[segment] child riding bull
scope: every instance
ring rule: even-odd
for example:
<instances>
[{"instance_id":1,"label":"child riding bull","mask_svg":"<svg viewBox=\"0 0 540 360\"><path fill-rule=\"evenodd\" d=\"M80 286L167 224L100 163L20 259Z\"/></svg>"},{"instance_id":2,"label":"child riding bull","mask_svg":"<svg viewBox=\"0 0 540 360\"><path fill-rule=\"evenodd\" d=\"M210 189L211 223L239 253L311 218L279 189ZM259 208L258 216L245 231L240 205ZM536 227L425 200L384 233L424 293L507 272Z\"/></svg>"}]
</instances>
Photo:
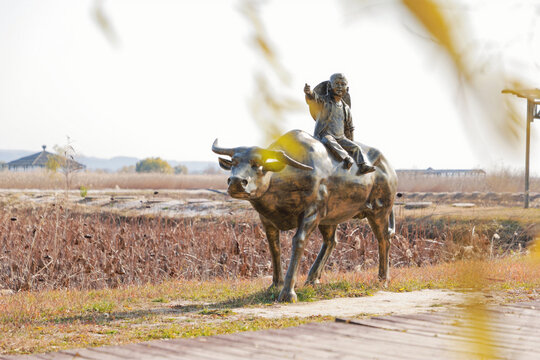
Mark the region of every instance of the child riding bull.
<instances>
[{"instance_id":1,"label":"child riding bull","mask_svg":"<svg viewBox=\"0 0 540 360\"><path fill-rule=\"evenodd\" d=\"M348 95L348 85L347 80L343 74L338 73L332 75L329 82L319 84L312 92L309 85L305 84L304 90L306 101L309 106L310 112L316 122L314 136L322 142L332 153L338 160L343 161L343 168L350 169L354 162L358 167L356 175L366 174L375 171L374 167L367 164L364 155L360 146L353 141L353 131L354 129L349 105L344 101L344 97ZM326 91L321 89L325 86L327 87Z\"/></svg>"}]
</instances>

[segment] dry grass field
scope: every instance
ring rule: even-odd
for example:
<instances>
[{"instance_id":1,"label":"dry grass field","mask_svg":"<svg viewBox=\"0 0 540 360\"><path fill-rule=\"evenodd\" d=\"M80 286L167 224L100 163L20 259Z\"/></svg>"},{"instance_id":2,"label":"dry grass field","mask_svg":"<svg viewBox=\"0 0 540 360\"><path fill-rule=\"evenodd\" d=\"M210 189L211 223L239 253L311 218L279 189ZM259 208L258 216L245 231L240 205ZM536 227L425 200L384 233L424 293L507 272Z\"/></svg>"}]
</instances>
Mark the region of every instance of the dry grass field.
<instances>
[{"instance_id":1,"label":"dry grass field","mask_svg":"<svg viewBox=\"0 0 540 360\"><path fill-rule=\"evenodd\" d=\"M399 186L398 191L409 192L489 192L502 193L506 192L515 193L524 191L524 173L520 172L503 169L502 170L488 171L485 176L463 176L459 177L431 176L421 176L403 175L399 177ZM540 177L534 176L530 176L530 192L540 192Z\"/></svg>"},{"instance_id":2,"label":"dry grass field","mask_svg":"<svg viewBox=\"0 0 540 360\"><path fill-rule=\"evenodd\" d=\"M226 174L220 175L183 175L152 173L116 173L94 172L80 172L72 174L71 184L70 189L78 189L82 186L91 190L104 189L222 189L226 188ZM65 178L64 174L45 171L14 172L5 170L0 172L0 189L65 189Z\"/></svg>"},{"instance_id":3,"label":"dry grass field","mask_svg":"<svg viewBox=\"0 0 540 360\"><path fill-rule=\"evenodd\" d=\"M268 305L274 302L277 292L265 290L270 283L270 259L264 234L257 215L246 202L230 199L222 190L225 177L165 175L76 174L72 187L93 183L84 197L76 190L62 192L62 177L47 184L50 174L4 173L0 174L0 266L0 330L5 335L0 341L0 353L28 353L83 346L93 346L185 336L196 336L297 325L305 322L331 320L325 316L273 319L236 314L234 308ZM401 185L405 194L396 207L397 233L391 248L391 280L388 290L398 292L426 289L482 289L501 301L538 297L540 286L539 265L528 257L531 245L540 232L540 209L536 197L530 209L522 209L519 199L511 196L504 202L486 195L496 191L519 192L513 184L501 185L510 179L490 180L495 188L455 187L448 183L437 192L433 183ZM376 279L377 243L366 222L355 220L341 225L338 231L339 243L328 262L321 287L299 287L299 300L304 302L341 297L364 297L382 289ZM309 240L299 272L303 279L323 242L317 231ZM282 233L283 267L289 263L292 231ZM402 204L433 199L433 205L422 209L406 209ZM454 201L473 201L474 208L462 208L451 206ZM538 191L538 179L534 179L532 190Z\"/></svg>"},{"instance_id":4,"label":"dry grass field","mask_svg":"<svg viewBox=\"0 0 540 360\"><path fill-rule=\"evenodd\" d=\"M255 212L241 207L236 209L231 202L228 214L184 217L177 215L164 217L154 210L150 214L108 210L108 206L97 207L68 202L61 197L52 203L33 203L24 198L3 197L0 202L3 210L0 216L0 247L3 251L0 266L0 285L13 291L67 288L91 289L112 288L122 285L153 283L174 279L203 280L237 278L257 278L271 274L269 254L264 233ZM433 264L465 258L502 257L525 250L535 235L540 219L540 209L531 209L525 213L520 209L511 208L505 209L488 208L474 212L441 206L433 209L405 210L397 208L397 229L391 252L391 265L395 267L418 266ZM365 221L354 220L340 226L338 232L339 243L327 266L328 271L340 272L355 271L373 267L377 262L377 242ZM317 231L308 243L300 272L305 273L316 256L322 241ZM287 264L290 253L292 231L282 232L283 266ZM145 211L149 205L142 205L140 211Z\"/></svg>"},{"instance_id":5,"label":"dry grass field","mask_svg":"<svg viewBox=\"0 0 540 360\"><path fill-rule=\"evenodd\" d=\"M205 175L181 175L150 173L117 173L82 172L72 174L71 189L78 189L82 186L91 190L109 189L225 189L227 174ZM401 175L399 179L399 186L398 191L405 192L509 192L514 193L524 191L524 178L523 173L503 169L490 172L485 176L471 177L448 177ZM43 171L15 172L5 170L0 172L0 189L65 189L65 178L62 174ZM540 178L532 176L530 182L530 192L540 192Z\"/></svg>"}]
</instances>

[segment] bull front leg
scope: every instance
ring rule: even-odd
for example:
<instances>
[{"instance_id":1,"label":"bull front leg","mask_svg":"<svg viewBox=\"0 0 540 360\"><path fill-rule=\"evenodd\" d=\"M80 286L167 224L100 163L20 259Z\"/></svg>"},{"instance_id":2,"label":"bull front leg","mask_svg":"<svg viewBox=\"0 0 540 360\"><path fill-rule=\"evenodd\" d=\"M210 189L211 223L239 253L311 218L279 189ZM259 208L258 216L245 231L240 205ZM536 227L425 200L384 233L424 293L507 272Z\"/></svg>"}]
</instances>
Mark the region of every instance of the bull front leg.
<instances>
[{"instance_id":1,"label":"bull front leg","mask_svg":"<svg viewBox=\"0 0 540 360\"><path fill-rule=\"evenodd\" d=\"M281 259L280 238L279 240L280 233L278 228L261 215L260 214L260 218L267 237L269 248L271 255L273 275L273 279L271 287L268 289L270 290L274 288L281 288L283 285L283 276L281 264Z\"/></svg>"},{"instance_id":2,"label":"bull front leg","mask_svg":"<svg viewBox=\"0 0 540 360\"><path fill-rule=\"evenodd\" d=\"M323 243L320 250L318 255L309 272L306 282L306 284L313 285L318 283L325 265L328 259L331 254L337 243L335 234L336 234L337 225L319 225L319 229L323 237Z\"/></svg>"},{"instance_id":3,"label":"bull front leg","mask_svg":"<svg viewBox=\"0 0 540 360\"><path fill-rule=\"evenodd\" d=\"M316 206L313 206L305 211L299 222L299 225L297 231L292 240L291 258L285 279L284 286L279 295L278 301L283 302L297 302L297 296L294 290L297 278L297 274L301 258L303 254L306 242L313 230L318 224L318 212Z\"/></svg>"},{"instance_id":4,"label":"bull front leg","mask_svg":"<svg viewBox=\"0 0 540 360\"><path fill-rule=\"evenodd\" d=\"M388 213L384 215L380 215L376 217L368 217L368 221L373 232L378 241L379 257L379 274L378 272L379 281L383 282L384 286L387 286L389 279L389 259L390 241L391 235L388 226L388 222L389 218Z\"/></svg>"}]
</instances>

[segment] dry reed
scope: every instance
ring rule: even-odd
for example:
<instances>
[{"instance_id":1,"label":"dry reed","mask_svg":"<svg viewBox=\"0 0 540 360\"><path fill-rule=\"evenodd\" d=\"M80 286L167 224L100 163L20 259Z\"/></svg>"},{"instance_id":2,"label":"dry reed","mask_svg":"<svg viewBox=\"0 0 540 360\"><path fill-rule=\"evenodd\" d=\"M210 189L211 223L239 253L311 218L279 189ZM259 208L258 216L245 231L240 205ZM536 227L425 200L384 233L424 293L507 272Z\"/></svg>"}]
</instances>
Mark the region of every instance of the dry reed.
<instances>
[{"instance_id":1,"label":"dry reed","mask_svg":"<svg viewBox=\"0 0 540 360\"><path fill-rule=\"evenodd\" d=\"M407 192L506 192L515 193L524 191L524 173L503 169L498 171L489 172L484 176L456 176L452 177L446 176L422 175L413 175L403 174L398 176L398 191ZM530 192L540 192L540 177L530 177Z\"/></svg>"},{"instance_id":2,"label":"dry reed","mask_svg":"<svg viewBox=\"0 0 540 360\"><path fill-rule=\"evenodd\" d=\"M78 173L74 173L71 182L71 189L77 189L83 186L89 189L192 189L222 189L226 187L227 174L209 175L194 175L150 173L111 173L89 172L82 172ZM22 172L0 171L0 188L5 189L65 189L65 180L61 174L44 171L34 171Z\"/></svg>"},{"instance_id":3,"label":"dry reed","mask_svg":"<svg viewBox=\"0 0 540 360\"><path fill-rule=\"evenodd\" d=\"M92 190L102 189L198 189L204 188L213 189L226 189L227 173L220 174L182 175L151 173L116 173L83 172L73 174L71 189L77 189L82 186ZM485 176L452 177L419 175L399 175L398 191L409 192L523 192L524 186L524 177L522 173L502 169L489 173ZM61 175L45 171L34 171L22 172L0 171L0 189L65 189L65 181ZM530 192L540 192L540 177L532 177L530 181Z\"/></svg>"},{"instance_id":4,"label":"dry reed","mask_svg":"<svg viewBox=\"0 0 540 360\"><path fill-rule=\"evenodd\" d=\"M148 216L122 216L109 213L85 213L55 204L34 208L17 208L6 205L0 217L0 286L14 290L33 290L67 288L95 289L130 284L156 283L170 279L254 278L271 274L270 256L263 231L259 222L252 218L210 218L170 219ZM532 238L531 229L525 229L516 223L474 222L453 222L410 219L406 219L400 223L391 251L391 266L402 266L431 264L453 259L491 255L504 255L521 248ZM327 271L358 271L377 265L377 242L365 221L353 221L340 226L338 233L339 243L327 266ZM308 242L300 271L306 273L316 256L322 241L317 230ZM282 233L283 266L289 263L292 231Z\"/></svg>"}]
</instances>

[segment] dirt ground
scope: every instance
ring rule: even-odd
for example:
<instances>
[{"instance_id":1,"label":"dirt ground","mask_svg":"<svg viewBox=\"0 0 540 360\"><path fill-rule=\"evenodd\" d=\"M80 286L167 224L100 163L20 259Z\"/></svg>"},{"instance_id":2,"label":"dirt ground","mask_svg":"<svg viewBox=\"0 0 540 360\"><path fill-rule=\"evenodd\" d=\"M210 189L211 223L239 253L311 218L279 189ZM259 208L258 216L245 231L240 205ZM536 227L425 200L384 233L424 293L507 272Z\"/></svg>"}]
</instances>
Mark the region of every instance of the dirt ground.
<instances>
[{"instance_id":1,"label":"dirt ground","mask_svg":"<svg viewBox=\"0 0 540 360\"><path fill-rule=\"evenodd\" d=\"M288 304L275 304L263 307L232 309L235 313L269 318L322 316L343 317L370 316L378 315L423 313L432 311L447 310L462 304L465 300L464 294L448 290L419 290L421 291L405 292L401 293L381 291L370 296L351 298L341 298L304 303Z\"/></svg>"},{"instance_id":2,"label":"dirt ground","mask_svg":"<svg viewBox=\"0 0 540 360\"><path fill-rule=\"evenodd\" d=\"M197 190L124 190L120 189L102 190L92 190L83 198L79 191L70 191L66 198L66 192L59 190L24 190L0 189L0 201L13 205L24 204L49 204L62 202L68 199L69 203L90 210L110 211L136 215L145 214L159 215L166 217L193 217L239 215L250 214L256 217L256 213L248 202L231 198L225 191L205 189ZM397 199L395 207L401 215L414 214L420 212L425 215L461 213L474 213L480 210L488 212L498 208L522 207L523 203L522 194L498 193L405 193ZM531 193L530 208L540 208L540 193Z\"/></svg>"}]
</instances>

